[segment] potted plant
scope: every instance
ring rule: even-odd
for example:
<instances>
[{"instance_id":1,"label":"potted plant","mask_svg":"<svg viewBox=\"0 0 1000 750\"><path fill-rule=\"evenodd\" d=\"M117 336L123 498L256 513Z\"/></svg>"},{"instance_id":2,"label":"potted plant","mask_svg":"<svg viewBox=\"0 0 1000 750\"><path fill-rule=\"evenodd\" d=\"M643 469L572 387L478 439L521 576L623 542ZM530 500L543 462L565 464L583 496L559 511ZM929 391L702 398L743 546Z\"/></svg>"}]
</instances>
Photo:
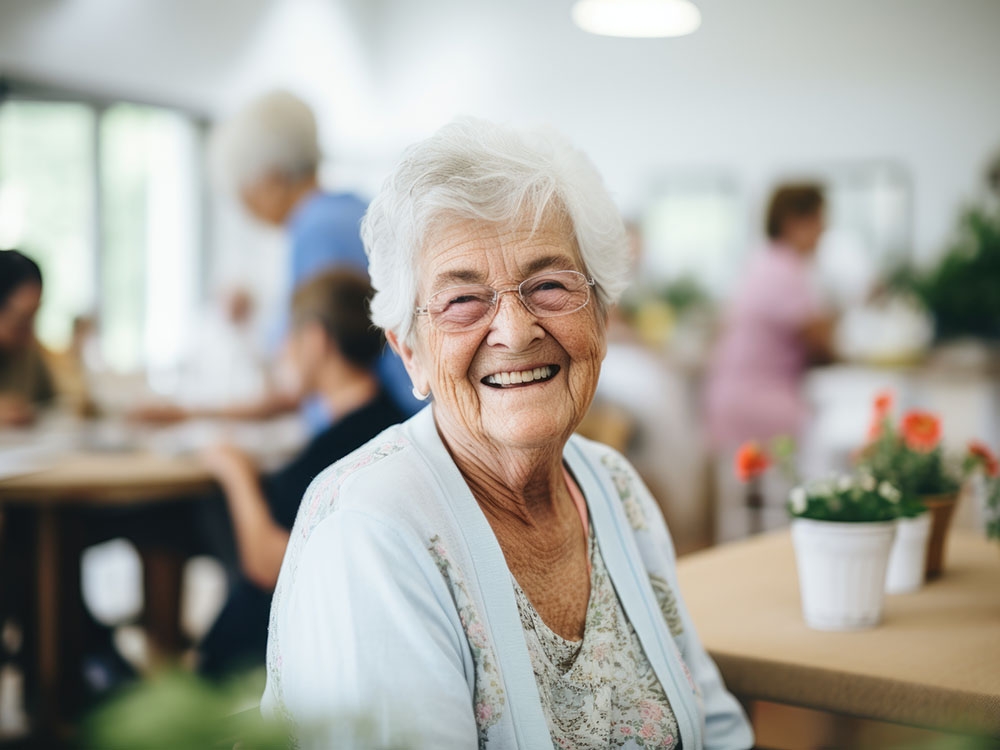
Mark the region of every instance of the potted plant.
<instances>
[{"instance_id":1,"label":"potted plant","mask_svg":"<svg viewBox=\"0 0 1000 750\"><path fill-rule=\"evenodd\" d=\"M878 481L871 473L862 472L855 476L843 475L798 486L791 491L787 508L792 518L792 535L795 548L804 618L811 628L824 630L851 630L871 627L880 623L884 600L886 571L895 533L902 493L888 481Z\"/></svg>"},{"instance_id":2,"label":"potted plant","mask_svg":"<svg viewBox=\"0 0 1000 750\"><path fill-rule=\"evenodd\" d=\"M870 473L879 481L888 481L901 490L899 548L894 552L892 568L888 580L894 593L918 589L921 581L920 551L926 538L922 578L927 581L940 575L943 567L944 547L954 510L959 499L960 473L946 461L941 446L941 421L934 413L914 409L904 414L897 426L892 419L893 398L889 392L882 392L875 399L873 420L868 432L868 443L856 454L859 467Z\"/></svg>"},{"instance_id":3,"label":"potted plant","mask_svg":"<svg viewBox=\"0 0 1000 750\"><path fill-rule=\"evenodd\" d=\"M987 536L1000 540L1000 463L992 451L984 444L978 441L973 441L969 443L967 455L963 464L963 468L967 476L980 483L985 501L986 525Z\"/></svg>"},{"instance_id":4,"label":"potted plant","mask_svg":"<svg viewBox=\"0 0 1000 750\"><path fill-rule=\"evenodd\" d=\"M820 630L852 630L872 627L880 622L884 600L886 571L903 493L888 481L878 481L870 472L862 471L854 475L842 475L798 485L790 493L786 507L792 519L792 536L799 578L803 615L808 626ZM736 470L742 480L752 482L771 465L771 458L757 443L747 443L737 452ZM788 440L781 440L775 448L778 461L791 475Z\"/></svg>"}]
</instances>

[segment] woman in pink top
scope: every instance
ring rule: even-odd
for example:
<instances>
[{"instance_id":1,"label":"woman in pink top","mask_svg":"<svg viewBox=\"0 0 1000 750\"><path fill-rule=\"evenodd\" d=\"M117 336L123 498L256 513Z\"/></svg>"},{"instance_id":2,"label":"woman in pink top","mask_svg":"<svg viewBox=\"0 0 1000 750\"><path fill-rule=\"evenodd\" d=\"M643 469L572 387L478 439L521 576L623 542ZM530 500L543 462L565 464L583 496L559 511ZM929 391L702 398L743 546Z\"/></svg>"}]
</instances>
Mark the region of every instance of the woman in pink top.
<instances>
[{"instance_id":1,"label":"woman in pink top","mask_svg":"<svg viewBox=\"0 0 1000 750\"><path fill-rule=\"evenodd\" d=\"M823 197L820 188L810 185L789 185L777 189L770 200L766 227L771 243L751 259L728 312L724 330L710 365L707 387L707 431L716 457L715 476L716 487L715 540L726 541L787 523L782 501L789 489L775 473L764 478L762 507L753 511L733 471L733 454L740 443L750 439L765 440L780 435L802 436L809 412L802 390L802 379L809 364L830 359L833 319L823 314L810 277L813 257L823 230Z\"/></svg>"},{"instance_id":2,"label":"woman in pink top","mask_svg":"<svg viewBox=\"0 0 1000 750\"><path fill-rule=\"evenodd\" d=\"M767 439L781 434L800 435L808 415L801 387L802 378L809 364L830 359L833 319L823 313L810 279L811 264L823 229L823 195L819 187L811 185L789 185L777 189L770 200L766 228L771 244L752 258L727 314L724 331L711 361L707 390L707 415L709 435L715 450L727 451L747 439Z\"/></svg>"}]
</instances>

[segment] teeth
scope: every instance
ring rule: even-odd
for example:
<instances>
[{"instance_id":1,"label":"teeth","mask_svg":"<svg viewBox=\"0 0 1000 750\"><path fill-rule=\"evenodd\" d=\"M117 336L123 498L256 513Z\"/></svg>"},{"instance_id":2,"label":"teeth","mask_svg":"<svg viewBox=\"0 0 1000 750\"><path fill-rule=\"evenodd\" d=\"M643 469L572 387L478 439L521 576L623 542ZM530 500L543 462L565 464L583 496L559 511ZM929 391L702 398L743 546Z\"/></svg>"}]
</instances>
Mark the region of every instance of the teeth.
<instances>
[{"instance_id":1,"label":"teeth","mask_svg":"<svg viewBox=\"0 0 1000 750\"><path fill-rule=\"evenodd\" d=\"M485 379L487 384L505 386L528 383L538 380L546 379L552 376L553 368L549 366L545 366L535 368L531 370L508 372L503 372L490 375Z\"/></svg>"}]
</instances>

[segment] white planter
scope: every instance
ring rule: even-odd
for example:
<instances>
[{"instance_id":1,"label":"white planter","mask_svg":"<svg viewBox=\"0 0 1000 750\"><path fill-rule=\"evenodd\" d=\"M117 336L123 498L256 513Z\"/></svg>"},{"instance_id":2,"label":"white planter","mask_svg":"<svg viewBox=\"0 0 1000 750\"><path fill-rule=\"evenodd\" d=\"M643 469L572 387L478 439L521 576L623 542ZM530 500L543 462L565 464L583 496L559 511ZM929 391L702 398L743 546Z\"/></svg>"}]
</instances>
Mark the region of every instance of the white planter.
<instances>
[{"instance_id":1,"label":"white planter","mask_svg":"<svg viewBox=\"0 0 1000 750\"><path fill-rule=\"evenodd\" d=\"M896 529L895 521L868 523L854 523L819 521L798 518L792 521L792 536L795 549L804 619L809 627L821 630L854 630L872 627L880 622L883 608L887 565Z\"/></svg>"},{"instance_id":2,"label":"white planter","mask_svg":"<svg viewBox=\"0 0 1000 750\"><path fill-rule=\"evenodd\" d=\"M928 511L914 518L901 518L897 520L897 529L895 539L891 550L886 578L886 592L890 594L908 593L918 590L924 582L928 540L930 536L932 518Z\"/></svg>"}]
</instances>

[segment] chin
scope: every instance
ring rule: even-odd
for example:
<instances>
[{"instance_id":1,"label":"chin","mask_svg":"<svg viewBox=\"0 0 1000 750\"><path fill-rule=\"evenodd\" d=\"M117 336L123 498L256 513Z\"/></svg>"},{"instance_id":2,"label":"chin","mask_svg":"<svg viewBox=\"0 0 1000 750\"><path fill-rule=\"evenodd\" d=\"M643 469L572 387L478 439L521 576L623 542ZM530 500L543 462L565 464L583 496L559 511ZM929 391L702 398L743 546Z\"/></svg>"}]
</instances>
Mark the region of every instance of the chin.
<instances>
[{"instance_id":1,"label":"chin","mask_svg":"<svg viewBox=\"0 0 1000 750\"><path fill-rule=\"evenodd\" d=\"M550 413L541 413L537 410L527 410L520 413L509 413L504 415L502 423L495 429L490 431L493 440L504 446L517 449L532 449L549 446L556 442L563 445L576 426L574 421L567 419L560 419Z\"/></svg>"}]
</instances>

